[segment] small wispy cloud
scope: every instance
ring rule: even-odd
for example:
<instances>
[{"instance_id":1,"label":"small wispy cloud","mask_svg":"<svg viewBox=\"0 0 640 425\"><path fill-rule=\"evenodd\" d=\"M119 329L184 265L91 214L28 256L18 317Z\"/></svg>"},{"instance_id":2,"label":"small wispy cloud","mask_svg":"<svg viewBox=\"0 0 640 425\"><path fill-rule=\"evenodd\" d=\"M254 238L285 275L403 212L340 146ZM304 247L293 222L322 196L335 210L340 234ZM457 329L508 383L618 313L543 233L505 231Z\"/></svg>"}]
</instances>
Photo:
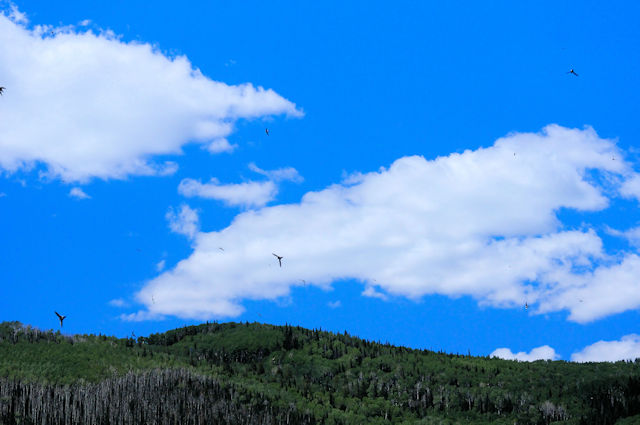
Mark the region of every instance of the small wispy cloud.
<instances>
[{"instance_id":1,"label":"small wispy cloud","mask_svg":"<svg viewBox=\"0 0 640 425\"><path fill-rule=\"evenodd\" d=\"M109 305L116 307L125 307L128 305L123 299L119 298L117 299L113 299L108 302Z\"/></svg>"},{"instance_id":2,"label":"small wispy cloud","mask_svg":"<svg viewBox=\"0 0 640 425\"><path fill-rule=\"evenodd\" d=\"M493 351L490 355L490 357L496 357L508 360L530 361L543 360L556 360L560 358L553 348L547 345L545 345L532 349L529 353L523 352L514 353L508 348L499 348Z\"/></svg>"},{"instance_id":3,"label":"small wispy cloud","mask_svg":"<svg viewBox=\"0 0 640 425\"><path fill-rule=\"evenodd\" d=\"M68 196L78 199L90 199L91 197L87 194L80 188L79 187L75 187L70 190Z\"/></svg>"},{"instance_id":4,"label":"small wispy cloud","mask_svg":"<svg viewBox=\"0 0 640 425\"><path fill-rule=\"evenodd\" d=\"M374 298L378 298L383 300L387 300L388 297L384 294L376 290L374 286L367 284L361 295L368 297Z\"/></svg>"},{"instance_id":5,"label":"small wispy cloud","mask_svg":"<svg viewBox=\"0 0 640 425\"><path fill-rule=\"evenodd\" d=\"M640 357L640 335L634 334L623 336L620 340L608 341L602 340L586 347L582 350L571 355L571 360L575 362L614 362L622 360L633 360Z\"/></svg>"},{"instance_id":6,"label":"small wispy cloud","mask_svg":"<svg viewBox=\"0 0 640 425\"><path fill-rule=\"evenodd\" d=\"M617 230L610 227L606 225L605 231L612 236L619 237L628 240L629 244L637 248L640 248L640 226L628 229L624 231Z\"/></svg>"},{"instance_id":7,"label":"small wispy cloud","mask_svg":"<svg viewBox=\"0 0 640 425\"><path fill-rule=\"evenodd\" d=\"M160 261L156 264L156 271L158 272L162 272L160 271L164 270L165 266L166 263L164 259Z\"/></svg>"},{"instance_id":8,"label":"small wispy cloud","mask_svg":"<svg viewBox=\"0 0 640 425\"><path fill-rule=\"evenodd\" d=\"M327 304L329 308L335 309L341 306L341 302L342 301L338 300L333 302L328 302L328 304Z\"/></svg>"},{"instance_id":9,"label":"small wispy cloud","mask_svg":"<svg viewBox=\"0 0 640 425\"><path fill-rule=\"evenodd\" d=\"M26 24L29 22L27 17L25 13L21 12L15 4L11 3L10 5L9 18L14 22L18 24Z\"/></svg>"},{"instance_id":10,"label":"small wispy cloud","mask_svg":"<svg viewBox=\"0 0 640 425\"><path fill-rule=\"evenodd\" d=\"M171 206L165 216L168 221L170 229L175 233L182 234L192 239L199 230L199 222L198 211L189 207L188 205L184 204L180 206L180 210L176 212ZM164 259L157 266L162 265L162 269L164 266Z\"/></svg>"},{"instance_id":11,"label":"small wispy cloud","mask_svg":"<svg viewBox=\"0 0 640 425\"><path fill-rule=\"evenodd\" d=\"M128 314L122 314L118 317L123 321L132 322L139 322L149 320L163 320L165 317L160 314L146 310L144 311L139 311L134 313Z\"/></svg>"},{"instance_id":12,"label":"small wispy cloud","mask_svg":"<svg viewBox=\"0 0 640 425\"><path fill-rule=\"evenodd\" d=\"M260 168L253 162L248 164L248 168L252 171L265 176L271 180L276 182L283 181L291 181L296 183L300 183L304 181L303 177L301 176L295 168L291 167L285 167L273 170L264 170Z\"/></svg>"},{"instance_id":13,"label":"small wispy cloud","mask_svg":"<svg viewBox=\"0 0 640 425\"><path fill-rule=\"evenodd\" d=\"M197 180L186 178L181 181L178 188L179 193L186 197L198 197L219 200L229 206L256 207L260 207L274 199L277 193L277 187L272 181L260 182L248 182L236 184L220 184L217 179L212 178L209 183L202 183Z\"/></svg>"},{"instance_id":14,"label":"small wispy cloud","mask_svg":"<svg viewBox=\"0 0 640 425\"><path fill-rule=\"evenodd\" d=\"M230 153L234 151L238 146L237 144L230 144L226 138L220 138L213 141L206 146L206 149L211 153L216 154L226 152Z\"/></svg>"}]
</instances>

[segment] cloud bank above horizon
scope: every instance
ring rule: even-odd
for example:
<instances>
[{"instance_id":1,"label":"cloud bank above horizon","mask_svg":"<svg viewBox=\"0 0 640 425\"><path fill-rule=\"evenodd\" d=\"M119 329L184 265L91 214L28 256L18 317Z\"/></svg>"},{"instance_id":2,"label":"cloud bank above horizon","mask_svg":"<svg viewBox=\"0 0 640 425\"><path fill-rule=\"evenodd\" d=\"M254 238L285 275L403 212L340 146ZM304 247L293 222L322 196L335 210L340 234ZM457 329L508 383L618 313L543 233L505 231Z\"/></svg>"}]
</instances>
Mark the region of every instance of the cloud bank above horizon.
<instances>
[{"instance_id":1,"label":"cloud bank above horizon","mask_svg":"<svg viewBox=\"0 0 640 425\"><path fill-rule=\"evenodd\" d=\"M364 283L364 296L420 298L433 293L451 296L471 295L482 305L520 308L527 300L531 314L569 311L568 320L585 323L640 306L640 257L633 251L609 256L598 233L587 224L575 229L566 228L557 215L561 208L583 213L606 210L613 198L639 198L630 183L639 176L613 141L600 138L592 128L580 130L550 124L539 133L513 133L497 140L492 146L429 160L420 156L406 156L375 172L354 175L323 190L305 194L299 203L264 207L240 213L225 230L193 234L193 254L145 284L135 297L149 312L131 317L165 315L201 319L239 316L243 312L242 299L275 299L285 296L301 281L326 288L339 279L355 279ZM283 256L283 267L278 267L272 252Z\"/></svg>"},{"instance_id":2,"label":"cloud bank above horizon","mask_svg":"<svg viewBox=\"0 0 640 425\"><path fill-rule=\"evenodd\" d=\"M610 341L599 341L586 347L582 350L571 355L571 360L575 362L599 362L603 361L614 362L624 360L633 360L640 357L640 335L633 334L623 336L620 340Z\"/></svg>"},{"instance_id":3,"label":"cloud bank above horizon","mask_svg":"<svg viewBox=\"0 0 640 425\"><path fill-rule=\"evenodd\" d=\"M30 27L26 16L12 4L10 10L0 14L0 69L6 89L0 107L0 172L29 171L44 164L41 177L72 182L86 182L92 178L119 179L134 175L163 175L175 173L178 164L170 161L158 162L154 157L181 154L184 144L199 143L213 154L232 151L235 147L225 139L233 132L234 121L283 114L294 117L304 115L299 108L270 89L255 87L251 84L229 85L209 79L184 56L169 57L148 43L124 42L109 31L95 33L83 26L56 28L48 26ZM38 125L33 125L33 117L38 117Z\"/></svg>"},{"instance_id":4,"label":"cloud bank above horizon","mask_svg":"<svg viewBox=\"0 0 640 425\"><path fill-rule=\"evenodd\" d=\"M573 353L571 356L571 362L604 362L633 361L640 358L640 335L634 334L624 335L620 340L608 341L599 341L585 347L581 350ZM545 345L532 349L529 353L523 352L514 353L508 348L498 348L491 353L489 357L496 357L508 360L528 361L545 360L558 360L560 357L551 346Z\"/></svg>"},{"instance_id":5,"label":"cloud bank above horizon","mask_svg":"<svg viewBox=\"0 0 640 425\"><path fill-rule=\"evenodd\" d=\"M558 360L560 357L553 348L547 345L533 348L529 353L523 352L513 353L509 348L499 348L493 351L488 357L496 357L508 360L526 361L530 362L538 360Z\"/></svg>"}]
</instances>

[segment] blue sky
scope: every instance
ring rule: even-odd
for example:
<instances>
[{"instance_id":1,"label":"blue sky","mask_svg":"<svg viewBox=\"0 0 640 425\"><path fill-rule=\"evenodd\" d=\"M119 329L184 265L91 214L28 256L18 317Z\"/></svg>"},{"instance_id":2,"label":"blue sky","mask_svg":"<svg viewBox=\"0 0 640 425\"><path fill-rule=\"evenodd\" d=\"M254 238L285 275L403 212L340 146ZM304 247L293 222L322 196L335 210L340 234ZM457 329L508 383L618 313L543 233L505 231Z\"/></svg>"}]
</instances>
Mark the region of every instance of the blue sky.
<instances>
[{"instance_id":1,"label":"blue sky","mask_svg":"<svg viewBox=\"0 0 640 425\"><path fill-rule=\"evenodd\" d=\"M207 320L256 321L326 329L411 347L523 359L610 360L640 356L639 318L640 296L639 160L637 103L640 93L640 5L634 2L539 2L535 5L506 2L399 2L392 8L384 2L194 2L178 7L172 2L29 2L4 3L0 26L0 86L7 87L0 99L0 320L16 320L42 328L59 328L54 309L67 316L64 332L144 335ZM282 268L272 253L284 256Z\"/></svg>"}]
</instances>

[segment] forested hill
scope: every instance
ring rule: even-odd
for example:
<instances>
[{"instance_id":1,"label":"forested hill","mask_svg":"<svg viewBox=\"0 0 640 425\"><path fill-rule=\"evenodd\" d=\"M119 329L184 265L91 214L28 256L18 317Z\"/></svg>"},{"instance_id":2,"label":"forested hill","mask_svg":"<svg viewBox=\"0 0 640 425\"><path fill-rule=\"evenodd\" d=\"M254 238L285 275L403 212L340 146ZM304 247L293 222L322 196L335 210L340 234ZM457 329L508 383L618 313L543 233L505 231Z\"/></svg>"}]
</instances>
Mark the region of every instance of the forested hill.
<instances>
[{"instance_id":1,"label":"forested hill","mask_svg":"<svg viewBox=\"0 0 640 425\"><path fill-rule=\"evenodd\" d=\"M120 339L101 335L64 335L51 331L44 332L16 322L2 322L0 326L0 423L5 424L265 424L382 424L391 423L422 424L543 424L558 423L581 424L640 424L640 362L594 363L580 364L557 361L520 362L410 349L366 341L352 336L296 327L259 324L211 323L181 328L146 337Z\"/></svg>"}]
</instances>

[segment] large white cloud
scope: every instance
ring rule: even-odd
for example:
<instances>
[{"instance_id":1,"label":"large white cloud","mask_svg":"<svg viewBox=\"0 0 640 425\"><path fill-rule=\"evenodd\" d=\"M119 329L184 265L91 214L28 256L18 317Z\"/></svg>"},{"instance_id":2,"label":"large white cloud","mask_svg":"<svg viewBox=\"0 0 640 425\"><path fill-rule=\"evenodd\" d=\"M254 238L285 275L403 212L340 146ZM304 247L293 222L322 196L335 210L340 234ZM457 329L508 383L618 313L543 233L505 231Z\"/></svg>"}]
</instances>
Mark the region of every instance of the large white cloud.
<instances>
[{"instance_id":1,"label":"large white cloud","mask_svg":"<svg viewBox=\"0 0 640 425\"><path fill-rule=\"evenodd\" d=\"M337 279L354 278L365 283L365 296L395 295L416 298L435 293L453 296L469 294L485 304L520 307L527 300L531 312L570 310L572 320L584 322L639 306L640 285L631 277L638 272L638 258L631 254L619 259L606 256L599 236L591 228L565 229L556 214L562 208L580 211L596 211L609 207L609 196L617 196L621 186L635 175L613 141L599 138L592 129L577 130L551 125L538 134L512 134L496 141L493 146L429 160L419 156L404 157L377 172L354 175L319 192L308 192L298 204L280 205L239 214L230 226L220 231L195 235L193 254L146 284L137 297L154 313L199 318L240 315L242 299L271 299L289 294L290 286L299 284L301 278L312 284L328 286ZM284 256L283 267L278 267L272 252ZM149 294L155 293L156 304L148 304ZM619 284L622 292L610 287ZM224 255L217 249L224 245Z\"/></svg>"},{"instance_id":2,"label":"large white cloud","mask_svg":"<svg viewBox=\"0 0 640 425\"><path fill-rule=\"evenodd\" d=\"M572 354L571 360L577 362L600 362L604 361L613 362L621 360L633 360L640 357L640 335L634 334L622 336L621 340L613 341L600 341L586 347L579 352Z\"/></svg>"},{"instance_id":3,"label":"large white cloud","mask_svg":"<svg viewBox=\"0 0 640 425\"><path fill-rule=\"evenodd\" d=\"M29 28L23 15L14 9L0 16L0 85L7 87L0 103L0 169L10 172L29 168L41 163L46 165L47 175L69 181L83 181L93 178L123 178L129 175L167 174L175 171L177 165L154 162L154 155L180 154L182 145L191 142L206 144L213 153L233 150L225 138L232 132L234 120L276 114L299 116L303 113L292 103L272 91L248 84L232 86L207 78L183 56L169 58L147 43L123 42L109 33L99 34L67 27L53 32L43 27Z\"/></svg>"},{"instance_id":4,"label":"large white cloud","mask_svg":"<svg viewBox=\"0 0 640 425\"><path fill-rule=\"evenodd\" d=\"M496 357L509 360L529 361L544 360L556 360L560 358L553 348L547 345L533 348L529 353L523 352L513 353L509 348L499 348L493 351L490 355L490 357Z\"/></svg>"}]
</instances>

